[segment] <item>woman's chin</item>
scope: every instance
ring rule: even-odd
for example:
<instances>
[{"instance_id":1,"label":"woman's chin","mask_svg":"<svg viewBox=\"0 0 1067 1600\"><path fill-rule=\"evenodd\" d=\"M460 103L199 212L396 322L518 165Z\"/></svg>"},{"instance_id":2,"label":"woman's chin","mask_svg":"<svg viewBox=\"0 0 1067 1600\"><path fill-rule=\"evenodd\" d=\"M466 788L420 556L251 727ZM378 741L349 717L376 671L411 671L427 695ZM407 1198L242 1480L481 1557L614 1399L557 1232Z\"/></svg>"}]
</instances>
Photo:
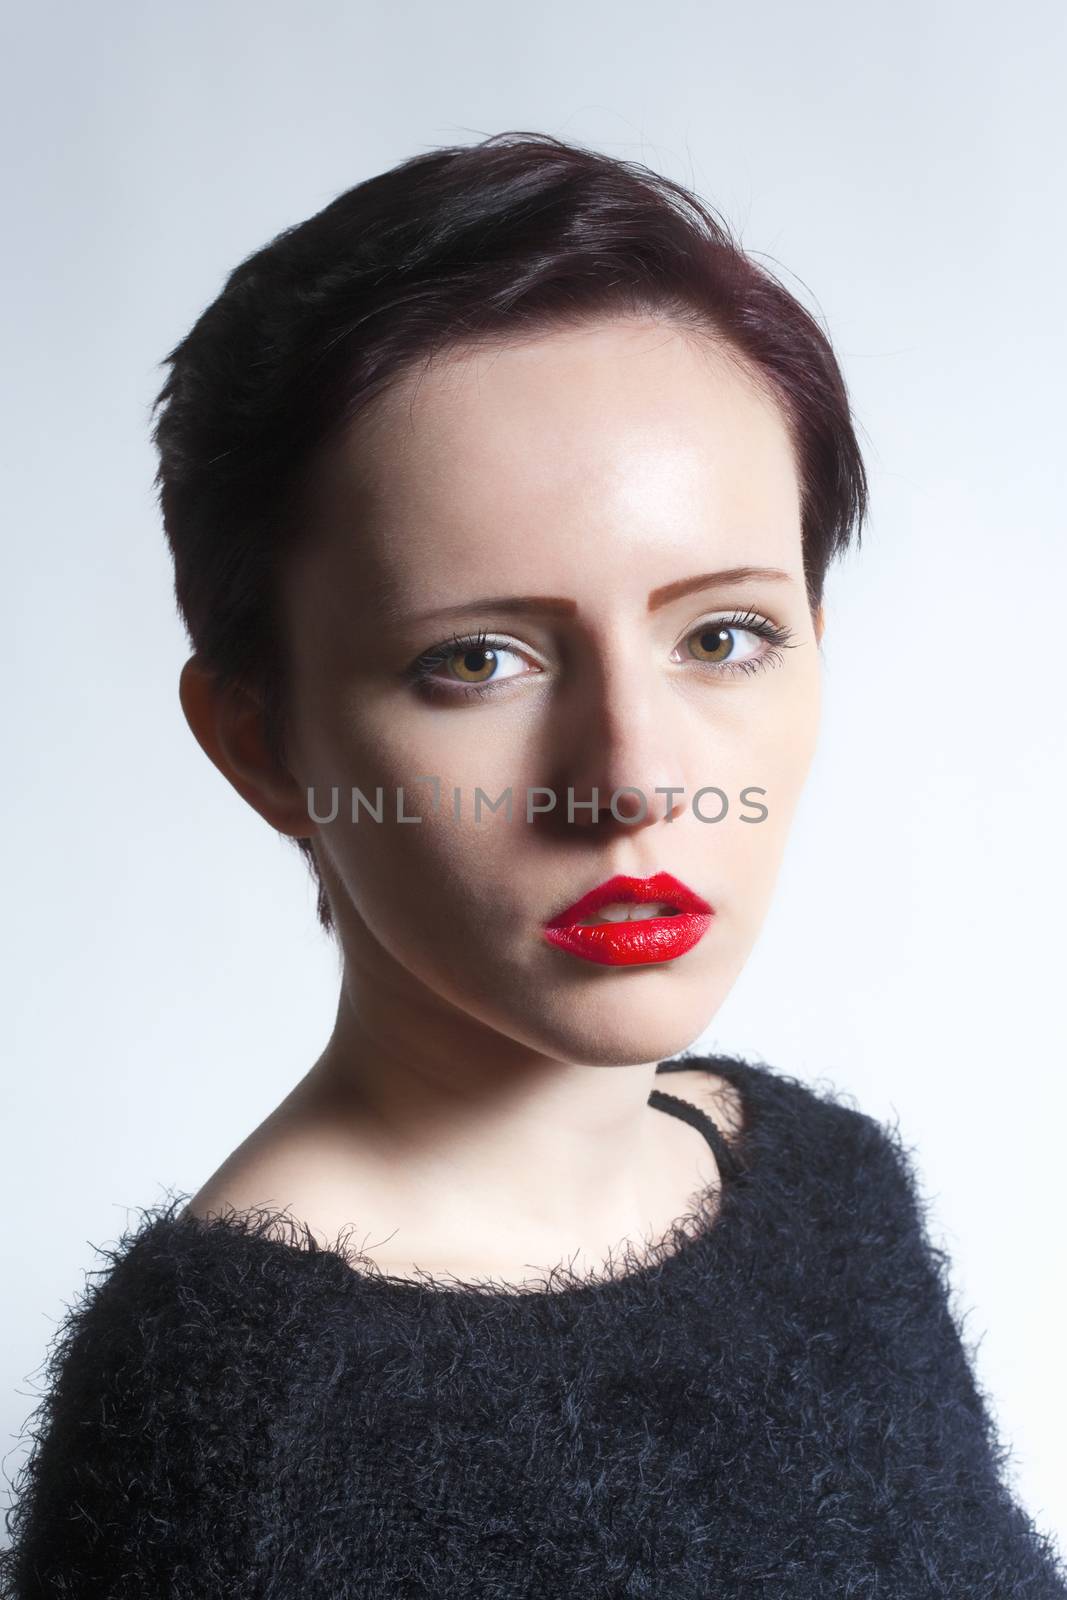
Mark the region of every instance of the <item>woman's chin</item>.
<instances>
[{"instance_id":1,"label":"woman's chin","mask_svg":"<svg viewBox=\"0 0 1067 1600\"><path fill-rule=\"evenodd\" d=\"M664 1060L686 1051L712 1023L716 1009L706 990L677 998L677 1003L665 1008L661 997L628 1005L624 999L614 1000L609 1004L573 1006L554 1015L541 1014L529 1042L546 1054L562 1060L578 1061L592 1065L622 1065Z\"/></svg>"}]
</instances>

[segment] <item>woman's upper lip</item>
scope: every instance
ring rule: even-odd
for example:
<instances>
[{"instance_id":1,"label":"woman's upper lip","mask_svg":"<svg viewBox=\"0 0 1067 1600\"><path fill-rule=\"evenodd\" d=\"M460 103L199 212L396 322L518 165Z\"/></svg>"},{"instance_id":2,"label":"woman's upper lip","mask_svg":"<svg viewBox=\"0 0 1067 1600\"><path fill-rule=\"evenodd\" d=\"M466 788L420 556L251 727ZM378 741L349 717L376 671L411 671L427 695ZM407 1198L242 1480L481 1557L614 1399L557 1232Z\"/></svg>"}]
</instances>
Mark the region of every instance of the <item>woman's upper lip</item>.
<instances>
[{"instance_id":1,"label":"woman's upper lip","mask_svg":"<svg viewBox=\"0 0 1067 1600\"><path fill-rule=\"evenodd\" d=\"M643 879L619 874L605 881L559 912L545 925L551 928L565 926L594 915L603 905L620 902L643 903L661 902L675 906L679 911L712 914L713 907L697 893L671 874L662 871Z\"/></svg>"}]
</instances>

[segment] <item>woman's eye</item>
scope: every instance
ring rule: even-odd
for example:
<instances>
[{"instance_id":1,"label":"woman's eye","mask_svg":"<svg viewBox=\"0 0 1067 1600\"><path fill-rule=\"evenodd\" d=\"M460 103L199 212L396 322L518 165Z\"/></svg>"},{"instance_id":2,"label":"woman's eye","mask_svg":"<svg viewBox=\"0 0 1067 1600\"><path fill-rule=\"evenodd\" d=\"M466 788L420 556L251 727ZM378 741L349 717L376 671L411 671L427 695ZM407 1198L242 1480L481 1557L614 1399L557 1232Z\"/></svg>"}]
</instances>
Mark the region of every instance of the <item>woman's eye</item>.
<instances>
[{"instance_id":1,"label":"woman's eye","mask_svg":"<svg viewBox=\"0 0 1067 1600\"><path fill-rule=\"evenodd\" d=\"M765 653L759 633L752 629L720 621L704 624L688 636L685 642L692 657L708 666L734 668L760 660Z\"/></svg>"},{"instance_id":2,"label":"woman's eye","mask_svg":"<svg viewBox=\"0 0 1067 1600\"><path fill-rule=\"evenodd\" d=\"M521 670L521 660L518 653L501 644L494 643L456 651L445 658L447 675L464 684L478 684L516 675L516 671ZM507 670L507 657L520 664L518 668Z\"/></svg>"},{"instance_id":3,"label":"woman's eye","mask_svg":"<svg viewBox=\"0 0 1067 1600\"><path fill-rule=\"evenodd\" d=\"M737 674L751 674L764 671L783 660L782 652L797 643L790 629L775 623L755 611L747 610L727 616L711 619L700 624L687 635L684 644L686 657L702 666L711 675L722 678Z\"/></svg>"},{"instance_id":4,"label":"woman's eye","mask_svg":"<svg viewBox=\"0 0 1067 1600\"><path fill-rule=\"evenodd\" d=\"M492 688L505 679L523 675L526 659L519 651L502 640L481 633L473 637L455 637L424 653L411 667L410 676L418 682L447 696L462 691L472 695Z\"/></svg>"}]
</instances>

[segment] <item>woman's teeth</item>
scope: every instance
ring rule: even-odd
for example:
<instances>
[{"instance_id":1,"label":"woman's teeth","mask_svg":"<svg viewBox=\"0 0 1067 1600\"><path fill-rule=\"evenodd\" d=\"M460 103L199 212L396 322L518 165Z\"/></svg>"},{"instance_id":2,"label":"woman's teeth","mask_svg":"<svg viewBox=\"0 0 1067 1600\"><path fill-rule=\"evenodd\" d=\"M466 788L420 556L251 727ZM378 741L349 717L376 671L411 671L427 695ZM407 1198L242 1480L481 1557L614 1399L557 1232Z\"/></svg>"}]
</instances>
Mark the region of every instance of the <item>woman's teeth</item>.
<instances>
[{"instance_id":1,"label":"woman's teeth","mask_svg":"<svg viewBox=\"0 0 1067 1600\"><path fill-rule=\"evenodd\" d=\"M603 906L596 915L582 920L579 925L591 925L602 922L618 923L625 921L640 921L666 915L676 914L676 908L666 903L625 903L619 902Z\"/></svg>"}]
</instances>

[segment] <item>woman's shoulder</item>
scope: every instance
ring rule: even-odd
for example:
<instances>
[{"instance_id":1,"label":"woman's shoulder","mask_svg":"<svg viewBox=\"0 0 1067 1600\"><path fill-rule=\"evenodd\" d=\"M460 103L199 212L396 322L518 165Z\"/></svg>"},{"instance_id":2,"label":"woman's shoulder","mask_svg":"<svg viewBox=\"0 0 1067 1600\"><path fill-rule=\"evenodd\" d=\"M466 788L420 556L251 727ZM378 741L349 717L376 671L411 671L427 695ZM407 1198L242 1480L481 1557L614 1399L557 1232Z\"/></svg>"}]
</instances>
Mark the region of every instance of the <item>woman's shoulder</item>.
<instances>
[{"instance_id":1,"label":"woman's shoulder","mask_svg":"<svg viewBox=\"0 0 1067 1600\"><path fill-rule=\"evenodd\" d=\"M724 1131L739 1134L762 1119L785 1115L797 1133L810 1131L824 1138L875 1137L887 1130L860 1107L855 1092L835 1082L827 1073L810 1079L773 1065L759 1056L709 1051L689 1052L660 1064L656 1086L667 1087L667 1080L659 1075L670 1072L670 1088L683 1081L714 1118L717 1110L723 1119Z\"/></svg>"},{"instance_id":2,"label":"woman's shoulder","mask_svg":"<svg viewBox=\"0 0 1067 1600\"><path fill-rule=\"evenodd\" d=\"M704 1109L732 1135L737 1148L760 1162L765 1192L775 1182L795 1192L813 1187L847 1195L851 1215L870 1207L897 1211L911 1224L922 1221L929 1202L924 1199L917 1151L907 1143L899 1123L884 1122L861 1106L856 1092L827 1072L810 1078L775 1066L760 1057L715 1052L678 1058L679 1069L684 1062L686 1080L706 1077Z\"/></svg>"},{"instance_id":3,"label":"woman's shoulder","mask_svg":"<svg viewBox=\"0 0 1067 1600\"><path fill-rule=\"evenodd\" d=\"M234 1312L240 1312L241 1338L257 1320L267 1329L278 1307L284 1304L290 1255L282 1253L251 1277L243 1272L238 1244L240 1231L255 1232L259 1220L254 1213L216 1231L190 1210L190 1195L181 1191L162 1201L135 1208L136 1216L115 1241L93 1245L95 1259L69 1306L53 1341L53 1365L69 1368L73 1359L89 1368L105 1349L112 1358L124 1349L135 1351L142 1366L199 1359L224 1330L236 1326Z\"/></svg>"},{"instance_id":4,"label":"woman's shoulder","mask_svg":"<svg viewBox=\"0 0 1067 1600\"><path fill-rule=\"evenodd\" d=\"M183 1195L145 1208L114 1244L93 1246L97 1260L67 1308L48 1346L38 1403L23 1426L29 1447L16 1479L16 1502L9 1515L10 1550L0 1556L0 1593L160 1593L162 1573L174 1551L191 1552L202 1529L207 1527L236 1570L211 1567L226 1593L237 1593L236 1571L252 1571L257 1543L270 1534L271 1479L283 1466L262 1422L287 1401L293 1370L308 1365L318 1329L314 1306L292 1291L292 1259L267 1253L252 1265L232 1248L236 1235L208 1236L200 1224L182 1217Z\"/></svg>"}]
</instances>

